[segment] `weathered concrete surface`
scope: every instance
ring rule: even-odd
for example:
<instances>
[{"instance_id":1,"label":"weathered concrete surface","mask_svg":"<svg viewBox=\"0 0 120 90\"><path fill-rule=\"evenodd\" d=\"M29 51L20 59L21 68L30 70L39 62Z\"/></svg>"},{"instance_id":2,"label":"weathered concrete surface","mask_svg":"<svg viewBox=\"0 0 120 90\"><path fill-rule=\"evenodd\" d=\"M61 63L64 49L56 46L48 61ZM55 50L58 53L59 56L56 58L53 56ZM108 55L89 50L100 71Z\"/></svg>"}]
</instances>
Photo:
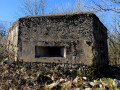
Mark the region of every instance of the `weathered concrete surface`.
<instances>
[{"instance_id":1,"label":"weathered concrete surface","mask_svg":"<svg viewBox=\"0 0 120 90\"><path fill-rule=\"evenodd\" d=\"M73 13L61 14L49 15L45 15L27 16L19 19L9 28L8 37L8 47L10 47L12 43L16 47L15 51L16 53L15 60L22 60L28 62L47 62L66 63L73 63L89 65L94 64L99 64L103 65L104 64L108 64L108 56L107 37L107 30L104 26L94 14L87 12L83 13ZM42 57L36 58L35 55L35 48L36 46L47 47L52 47L56 46L57 47L65 47L66 49L66 57ZM16 37L11 33L17 32ZM14 29L17 28L16 30Z\"/></svg>"}]
</instances>

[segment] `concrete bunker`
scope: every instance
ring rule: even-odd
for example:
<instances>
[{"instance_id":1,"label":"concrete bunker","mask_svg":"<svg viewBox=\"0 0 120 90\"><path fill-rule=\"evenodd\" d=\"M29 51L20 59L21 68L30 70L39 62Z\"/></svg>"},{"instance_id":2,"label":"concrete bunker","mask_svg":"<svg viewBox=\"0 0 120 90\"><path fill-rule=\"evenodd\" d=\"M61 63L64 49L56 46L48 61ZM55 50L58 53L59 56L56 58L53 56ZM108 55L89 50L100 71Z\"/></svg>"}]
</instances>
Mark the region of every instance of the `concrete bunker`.
<instances>
[{"instance_id":1,"label":"concrete bunker","mask_svg":"<svg viewBox=\"0 0 120 90\"><path fill-rule=\"evenodd\" d=\"M9 27L7 44L9 52L13 51L15 55L14 56L15 60L23 61L28 62L32 62L59 63L66 63L77 64L92 65L90 64L100 65L104 66L104 65L108 64L108 59L107 32L107 28L101 23L99 19L95 14L88 12L78 12L74 13L56 14L43 15L39 15L27 16L20 18ZM14 47L14 50L11 48Z\"/></svg>"}]
</instances>

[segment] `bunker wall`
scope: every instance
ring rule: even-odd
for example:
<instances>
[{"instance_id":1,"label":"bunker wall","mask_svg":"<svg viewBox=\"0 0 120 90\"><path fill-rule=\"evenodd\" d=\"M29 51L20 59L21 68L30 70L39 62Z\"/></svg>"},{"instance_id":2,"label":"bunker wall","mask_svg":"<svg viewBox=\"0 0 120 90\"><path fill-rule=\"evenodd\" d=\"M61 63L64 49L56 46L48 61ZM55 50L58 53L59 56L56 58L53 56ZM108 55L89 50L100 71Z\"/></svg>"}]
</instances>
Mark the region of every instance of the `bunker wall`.
<instances>
[{"instance_id":1,"label":"bunker wall","mask_svg":"<svg viewBox=\"0 0 120 90\"><path fill-rule=\"evenodd\" d=\"M7 43L7 47L9 51L9 53L14 53L14 57L16 57L13 59L17 60L18 44L18 37L19 27L18 22L14 23L8 30L8 36Z\"/></svg>"},{"instance_id":2,"label":"bunker wall","mask_svg":"<svg viewBox=\"0 0 120 90\"><path fill-rule=\"evenodd\" d=\"M93 31L95 41L94 44L94 59L97 59L95 60L97 65L98 65L98 64L102 66L107 65L108 65L108 50L107 37L108 39L107 34L107 28L96 18L94 18L93 27L94 25L94 33ZM95 21L98 20L98 22Z\"/></svg>"},{"instance_id":3,"label":"bunker wall","mask_svg":"<svg viewBox=\"0 0 120 90\"><path fill-rule=\"evenodd\" d=\"M87 43L89 42L93 42L94 38L93 37L93 20L92 15L89 16L85 14L78 15L76 14L77 15L72 15L56 16L52 16L44 17L46 16L37 17L33 17L23 18L19 20L20 22L20 26L19 47L19 54L18 54L21 60L23 60L31 62L48 62L65 63L83 63L87 65L92 63L90 59L93 57L92 51L92 47ZM35 58L35 48L36 46L47 47L62 47L66 48L66 57L45 57Z\"/></svg>"}]
</instances>

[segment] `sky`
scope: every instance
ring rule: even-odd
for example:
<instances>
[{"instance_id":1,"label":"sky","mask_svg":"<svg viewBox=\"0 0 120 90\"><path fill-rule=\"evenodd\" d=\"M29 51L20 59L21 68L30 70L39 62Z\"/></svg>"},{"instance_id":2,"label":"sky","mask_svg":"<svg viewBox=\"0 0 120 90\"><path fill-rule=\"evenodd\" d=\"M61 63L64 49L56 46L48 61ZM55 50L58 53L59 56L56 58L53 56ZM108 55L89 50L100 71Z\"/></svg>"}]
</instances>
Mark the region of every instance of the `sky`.
<instances>
[{"instance_id":1,"label":"sky","mask_svg":"<svg viewBox=\"0 0 120 90\"><path fill-rule=\"evenodd\" d=\"M20 8L23 2L23 0L0 0L0 21L7 22L5 21L9 22L13 22L17 20L18 18L22 17L21 9ZM74 2L74 0L47 0L47 5L48 5L46 9L46 13L49 13L47 12L52 10L52 8L59 6L60 6L64 3L62 2L66 3L70 3L73 4Z\"/></svg>"},{"instance_id":2,"label":"sky","mask_svg":"<svg viewBox=\"0 0 120 90\"><path fill-rule=\"evenodd\" d=\"M21 7L24 1L25 0L0 0L0 23L1 23L6 26L6 31L9 27L9 26L19 18L23 16L24 16L22 12L21 11L20 7ZM71 4L75 3L73 1L75 0L47 0L47 7L45 13L48 14L48 12L52 10L52 8L62 5L64 3L73 3Z\"/></svg>"},{"instance_id":3,"label":"sky","mask_svg":"<svg viewBox=\"0 0 120 90\"><path fill-rule=\"evenodd\" d=\"M20 0L0 0L0 20L2 21L6 21L11 22L15 21L16 17L15 13L18 11L18 7L20 6Z\"/></svg>"},{"instance_id":4,"label":"sky","mask_svg":"<svg viewBox=\"0 0 120 90\"><path fill-rule=\"evenodd\" d=\"M7 26L7 28L14 22L19 18L23 16L23 13L21 13L21 9L20 8L22 5L24 0L0 0L0 23L6 24ZM53 10L53 9L57 7L61 7L65 8L64 7L66 8L66 4L69 4L70 6L74 4L75 4L75 0L47 0L47 7L45 11L45 14L47 14ZM112 22L111 21L111 15L113 14L106 14L106 19L105 17L106 22L104 24ZM98 14L100 15L96 15L99 17L102 22L103 18L102 20L102 14ZM86 4L90 3L90 0L84 0L87 1L88 2L84 4L88 5ZM85 1L83 0L81 0L83 1ZM104 16L103 17L104 19Z\"/></svg>"}]
</instances>

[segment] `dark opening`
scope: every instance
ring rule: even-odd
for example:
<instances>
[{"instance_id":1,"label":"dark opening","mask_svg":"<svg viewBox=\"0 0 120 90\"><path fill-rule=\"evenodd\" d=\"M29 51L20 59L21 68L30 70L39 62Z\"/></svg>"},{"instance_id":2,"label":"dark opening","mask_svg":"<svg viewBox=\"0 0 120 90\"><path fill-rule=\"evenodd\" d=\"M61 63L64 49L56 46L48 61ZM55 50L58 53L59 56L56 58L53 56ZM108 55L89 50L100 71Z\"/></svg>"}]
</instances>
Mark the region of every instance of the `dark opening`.
<instances>
[{"instance_id":1,"label":"dark opening","mask_svg":"<svg viewBox=\"0 0 120 90\"><path fill-rule=\"evenodd\" d=\"M64 47L47 47L35 46L35 58L44 57L64 57Z\"/></svg>"}]
</instances>

